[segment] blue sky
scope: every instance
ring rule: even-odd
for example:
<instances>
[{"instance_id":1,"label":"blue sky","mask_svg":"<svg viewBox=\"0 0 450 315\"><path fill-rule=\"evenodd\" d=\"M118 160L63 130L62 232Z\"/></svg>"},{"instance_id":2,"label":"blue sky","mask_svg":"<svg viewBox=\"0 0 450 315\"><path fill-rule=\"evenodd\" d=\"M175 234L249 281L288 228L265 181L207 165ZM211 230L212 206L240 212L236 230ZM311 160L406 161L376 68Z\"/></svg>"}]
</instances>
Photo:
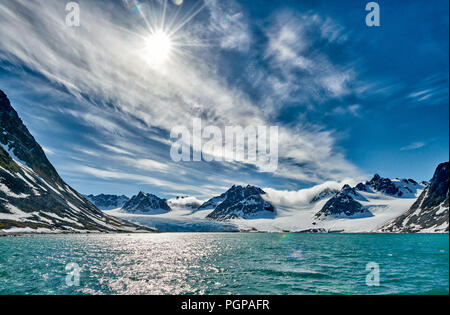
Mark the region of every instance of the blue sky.
<instances>
[{"instance_id":1,"label":"blue sky","mask_svg":"<svg viewBox=\"0 0 450 315\"><path fill-rule=\"evenodd\" d=\"M65 25L65 1L17 1L0 1L0 85L64 179L81 193L110 193L132 195L141 190L167 197L185 194L204 198L222 191L233 184L250 184L282 190L296 190L329 181L363 180L378 172L383 176L428 180L439 163L449 159L448 59L448 1L378 1L381 9L381 26L369 28L365 24L365 1L204 1L185 0L180 7L168 0L166 23L161 23L163 1L140 1L138 8L132 1L79 1L81 26L72 29ZM278 170L272 173L261 172L257 165L239 163L173 162L170 158L169 132L175 125L188 124L194 117L203 117L205 124L226 125L275 125L280 127L280 162ZM177 46L169 61L157 67L148 63L145 43L150 33L148 25L164 25L167 32L180 28L173 38Z\"/></svg>"}]
</instances>

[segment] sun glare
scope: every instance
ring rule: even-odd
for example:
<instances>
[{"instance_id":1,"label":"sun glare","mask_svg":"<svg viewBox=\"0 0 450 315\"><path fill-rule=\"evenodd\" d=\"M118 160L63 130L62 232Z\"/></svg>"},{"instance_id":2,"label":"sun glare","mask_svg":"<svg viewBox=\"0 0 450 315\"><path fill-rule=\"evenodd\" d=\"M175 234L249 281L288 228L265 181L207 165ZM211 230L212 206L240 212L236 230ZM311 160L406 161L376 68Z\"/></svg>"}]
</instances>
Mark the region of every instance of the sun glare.
<instances>
[{"instance_id":1,"label":"sun glare","mask_svg":"<svg viewBox=\"0 0 450 315\"><path fill-rule=\"evenodd\" d=\"M159 64L163 63L168 60L170 56L173 49L173 44L172 40L168 34L163 31L157 31L150 35L147 39L147 48L146 50L149 63L154 64Z\"/></svg>"},{"instance_id":2,"label":"sun glare","mask_svg":"<svg viewBox=\"0 0 450 315\"><path fill-rule=\"evenodd\" d=\"M191 38L182 32L183 28L203 10L205 6L200 1L188 7L183 8L184 0L159 0L152 4L139 2L134 0L125 0L130 10L141 18L145 24L147 31L136 34L140 41L142 38L142 47L139 43L139 56L154 69L162 70L167 68L168 65L180 60L180 57L191 56L191 51L195 47L204 47L205 45L195 38Z\"/></svg>"}]
</instances>

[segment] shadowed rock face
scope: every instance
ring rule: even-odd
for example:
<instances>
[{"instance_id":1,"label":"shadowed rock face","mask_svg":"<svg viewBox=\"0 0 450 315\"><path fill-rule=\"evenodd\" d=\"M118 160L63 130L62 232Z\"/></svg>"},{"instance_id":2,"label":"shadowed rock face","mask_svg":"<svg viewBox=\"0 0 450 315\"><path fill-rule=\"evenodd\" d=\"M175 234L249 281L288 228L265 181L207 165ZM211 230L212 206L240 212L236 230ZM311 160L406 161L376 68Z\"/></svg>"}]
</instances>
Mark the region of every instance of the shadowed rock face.
<instances>
[{"instance_id":1,"label":"shadowed rock face","mask_svg":"<svg viewBox=\"0 0 450 315\"><path fill-rule=\"evenodd\" d=\"M215 207L213 212L208 215L207 218L222 221L241 218L242 219L270 218L275 216L276 211L274 206L261 197L266 194L262 189L250 185L246 187L238 186L234 186L224 194L221 196L216 198L224 200Z\"/></svg>"},{"instance_id":2,"label":"shadowed rock face","mask_svg":"<svg viewBox=\"0 0 450 315\"><path fill-rule=\"evenodd\" d=\"M107 210L118 209L122 207L126 202L130 200L131 199L126 196L122 195L123 196L111 195L102 194L98 195L89 195L84 197L91 202L98 208L102 210Z\"/></svg>"},{"instance_id":3,"label":"shadowed rock face","mask_svg":"<svg viewBox=\"0 0 450 315\"><path fill-rule=\"evenodd\" d=\"M355 188L356 190L362 192L377 192L394 197L399 198L412 198L416 197L417 192L423 190L426 186L418 183L412 179L397 179L393 180L386 178L381 177L380 175L376 174L372 179L364 184L360 182Z\"/></svg>"},{"instance_id":4,"label":"shadowed rock face","mask_svg":"<svg viewBox=\"0 0 450 315\"><path fill-rule=\"evenodd\" d=\"M371 181L370 181L365 185L369 186L376 191L377 191L390 195L396 195L400 193L399 189L391 180L386 178L382 178L380 175L376 174Z\"/></svg>"},{"instance_id":5,"label":"shadowed rock face","mask_svg":"<svg viewBox=\"0 0 450 315\"><path fill-rule=\"evenodd\" d=\"M434 208L446 203L448 209L449 191L449 162L439 164L427 190L426 197L421 206L422 209L429 209Z\"/></svg>"},{"instance_id":6,"label":"shadowed rock face","mask_svg":"<svg viewBox=\"0 0 450 315\"><path fill-rule=\"evenodd\" d=\"M0 230L19 229L29 232L84 232L88 231L105 232L122 232L149 231L149 229L106 216L91 203L64 182L47 158L41 146L37 143L15 111L4 93L0 90Z\"/></svg>"},{"instance_id":7,"label":"shadowed rock face","mask_svg":"<svg viewBox=\"0 0 450 315\"><path fill-rule=\"evenodd\" d=\"M369 217L373 214L362 205L362 204L355 200L355 198L363 198L362 196L360 197L355 188L351 188L349 185L345 185L339 193L338 193L325 204L324 207L314 216L318 219L323 219L341 217L345 218L358 217Z\"/></svg>"},{"instance_id":8,"label":"shadowed rock face","mask_svg":"<svg viewBox=\"0 0 450 315\"><path fill-rule=\"evenodd\" d=\"M0 143L8 147L10 152L13 152L18 159L25 162L27 166L31 167L36 173L38 175L44 179L59 185L63 185L63 182L54 168L48 160L44 152L40 146L29 132L16 112L12 107L6 95L0 90ZM5 159L6 152L3 149L0 155L0 159Z\"/></svg>"},{"instance_id":9,"label":"shadowed rock face","mask_svg":"<svg viewBox=\"0 0 450 315\"><path fill-rule=\"evenodd\" d=\"M141 191L139 194L131 198L121 209L125 211L131 213L146 213L151 214L157 212L168 212L172 210L168 205L166 201L154 195L145 193Z\"/></svg>"},{"instance_id":10,"label":"shadowed rock face","mask_svg":"<svg viewBox=\"0 0 450 315\"><path fill-rule=\"evenodd\" d=\"M424 231L435 232L449 232L449 163L447 162L439 165L428 187L423 192L418 199L406 213L382 228L381 231L386 232L394 232L411 233Z\"/></svg>"}]
</instances>

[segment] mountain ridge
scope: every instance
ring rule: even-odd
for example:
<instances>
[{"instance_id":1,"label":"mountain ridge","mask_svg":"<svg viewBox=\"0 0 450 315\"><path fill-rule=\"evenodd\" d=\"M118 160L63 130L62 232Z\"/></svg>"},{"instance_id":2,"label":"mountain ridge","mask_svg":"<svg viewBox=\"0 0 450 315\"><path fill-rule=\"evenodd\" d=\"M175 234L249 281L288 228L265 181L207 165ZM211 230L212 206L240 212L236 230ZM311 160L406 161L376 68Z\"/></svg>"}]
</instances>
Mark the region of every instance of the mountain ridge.
<instances>
[{"instance_id":1,"label":"mountain ridge","mask_svg":"<svg viewBox=\"0 0 450 315\"><path fill-rule=\"evenodd\" d=\"M275 215L276 211L275 207L269 202L265 200L262 196L267 194L260 188L249 185L245 187L235 185L222 195L209 200L207 204L215 203L211 200L220 201L215 207L213 211L206 218L222 221L241 218L245 219L249 219L261 217L270 217Z\"/></svg>"},{"instance_id":2,"label":"mountain ridge","mask_svg":"<svg viewBox=\"0 0 450 315\"><path fill-rule=\"evenodd\" d=\"M5 93L0 90L0 230L11 233L76 233L99 232L142 232L155 231L149 228L137 225L112 217L107 216L62 180L57 171L49 161L42 148L28 130L11 104Z\"/></svg>"},{"instance_id":3,"label":"mountain ridge","mask_svg":"<svg viewBox=\"0 0 450 315\"><path fill-rule=\"evenodd\" d=\"M118 196L119 195L103 194L95 195L91 194L89 195L85 195L84 197L89 201L95 205L98 209L103 210L111 210L115 209L122 208L124 204L130 200L130 198L124 195Z\"/></svg>"},{"instance_id":4,"label":"mountain ridge","mask_svg":"<svg viewBox=\"0 0 450 315\"><path fill-rule=\"evenodd\" d=\"M436 170L434 175L429 184L409 210L399 217L381 228L380 231L385 232L413 233L426 230L433 231L438 231L449 232L449 161L439 165Z\"/></svg>"},{"instance_id":5,"label":"mountain ridge","mask_svg":"<svg viewBox=\"0 0 450 315\"><path fill-rule=\"evenodd\" d=\"M122 206L121 210L125 212L132 213L155 214L161 212L168 212L172 211L172 210L167 203L167 201L158 197L155 195L147 193L142 191L137 194L139 195L134 196Z\"/></svg>"},{"instance_id":6,"label":"mountain ridge","mask_svg":"<svg viewBox=\"0 0 450 315\"><path fill-rule=\"evenodd\" d=\"M146 217L142 222L157 224L164 222L164 230L170 229L170 220L174 220L176 226L181 221L191 222L193 227L202 222L206 225L210 222L233 224L238 230L246 232L307 232L311 233L328 232L370 233L378 232L380 227L403 215L417 200L429 183L425 182L419 183L411 179L387 179L375 174L372 179L352 187L346 184L339 190L334 182L327 185L319 185L303 191L303 195L295 197L296 192L276 191L272 189L263 189L249 185L245 187L234 185L227 191L202 203L198 208L184 206L184 199L199 202L195 197L180 197L167 200L174 207L173 212L151 213L155 216ZM267 211L260 205L269 205L276 211ZM294 196L298 204L288 201ZM342 207L348 203L351 206ZM201 231L195 229L191 232Z\"/></svg>"}]
</instances>

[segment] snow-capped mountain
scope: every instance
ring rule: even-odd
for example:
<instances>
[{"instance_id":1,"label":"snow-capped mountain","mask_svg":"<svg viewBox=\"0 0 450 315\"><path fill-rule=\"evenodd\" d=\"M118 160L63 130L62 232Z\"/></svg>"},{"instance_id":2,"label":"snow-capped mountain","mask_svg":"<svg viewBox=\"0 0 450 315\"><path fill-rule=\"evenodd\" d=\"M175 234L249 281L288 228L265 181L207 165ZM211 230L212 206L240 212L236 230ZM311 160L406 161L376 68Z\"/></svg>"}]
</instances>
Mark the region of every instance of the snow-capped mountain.
<instances>
[{"instance_id":1,"label":"snow-capped mountain","mask_svg":"<svg viewBox=\"0 0 450 315\"><path fill-rule=\"evenodd\" d=\"M386 232L399 232L403 233L426 232L449 232L449 163L447 162L439 165L430 183L417 200L408 211L382 228L381 231Z\"/></svg>"},{"instance_id":2,"label":"snow-capped mountain","mask_svg":"<svg viewBox=\"0 0 450 315\"><path fill-rule=\"evenodd\" d=\"M145 193L141 191L138 195L134 196L127 202L122 206L122 211L135 214L139 213L144 214L158 214L170 212L172 210L167 203L167 201L160 198L156 196L151 194Z\"/></svg>"},{"instance_id":3,"label":"snow-capped mountain","mask_svg":"<svg viewBox=\"0 0 450 315\"><path fill-rule=\"evenodd\" d=\"M284 232L344 232L355 233L378 232L384 226L405 214L419 198L426 188L427 182L418 183L410 179L387 179L376 174L371 180L353 187L344 183L328 182L309 188L296 191L280 191L268 188L262 189L251 186L234 186L228 191L203 203L198 209L193 211L182 204L189 204L188 200L197 200L191 197L169 199L168 203L174 211L157 213L152 212L153 216L117 212L118 216L163 229L165 231L237 231ZM441 220L447 224L437 221L436 226L448 226L448 183L444 183L445 175L435 175L439 180L433 179L432 183L440 182L440 185L430 183L430 187L447 187L446 194L442 193L442 189L431 188L431 191L441 191L441 196L447 196L447 199L432 197L435 201L432 205L438 204L440 208L433 208L436 214L427 216L427 221ZM423 229L424 232L443 232L443 229ZM436 192L430 194L436 197ZM439 168L445 170L445 166Z\"/></svg>"},{"instance_id":4,"label":"snow-capped mountain","mask_svg":"<svg viewBox=\"0 0 450 315\"><path fill-rule=\"evenodd\" d=\"M149 231L150 229L142 227L105 215L91 203L64 182L47 158L42 148L35 140L21 120L4 93L0 90L0 229L7 233L22 232L46 233L69 232L83 233L88 231L105 232L124 232Z\"/></svg>"},{"instance_id":5,"label":"snow-capped mountain","mask_svg":"<svg viewBox=\"0 0 450 315\"><path fill-rule=\"evenodd\" d=\"M377 174L372 179L364 184L360 183L353 188L349 185L345 185L340 192L327 201L323 207L315 216L316 219L321 220L346 219L367 218L376 216L370 210L376 211L382 208L388 209L393 201L397 199L415 200L425 187L411 179L398 179L392 180L387 178L383 178Z\"/></svg>"},{"instance_id":6,"label":"snow-capped mountain","mask_svg":"<svg viewBox=\"0 0 450 315\"><path fill-rule=\"evenodd\" d=\"M232 220L241 230L248 231L277 232L309 232L313 231L336 232L376 232L384 225L405 213L413 204L421 194L425 186L410 180L388 180L379 176L374 176L373 180L353 186L345 185L335 194L329 193L336 189L337 183L329 182L310 188L294 191L279 191L272 189L264 189L267 193L263 198L277 208L275 217L268 219L264 218L249 220L240 219Z\"/></svg>"},{"instance_id":7,"label":"snow-capped mountain","mask_svg":"<svg viewBox=\"0 0 450 315\"><path fill-rule=\"evenodd\" d=\"M345 185L342 190L333 197L327 201L327 202L324 206L315 216L317 219L338 218L345 218L370 217L374 215L365 207L358 201L367 201L367 199L360 194L358 192L355 188L351 188L349 185Z\"/></svg>"},{"instance_id":8,"label":"snow-capped mountain","mask_svg":"<svg viewBox=\"0 0 450 315\"><path fill-rule=\"evenodd\" d=\"M328 199L334 196L338 193L339 193L339 190L328 188L326 188L313 197L310 202L312 204L325 199Z\"/></svg>"},{"instance_id":9,"label":"snow-capped mountain","mask_svg":"<svg viewBox=\"0 0 450 315\"><path fill-rule=\"evenodd\" d=\"M87 200L94 204L98 209L103 210L111 210L121 208L131 199L124 195L121 196L115 195L99 194L101 195L94 195L90 195L84 196Z\"/></svg>"},{"instance_id":10,"label":"snow-capped mountain","mask_svg":"<svg viewBox=\"0 0 450 315\"><path fill-rule=\"evenodd\" d=\"M222 195L215 197L212 198L207 201L200 206L194 211L212 210L216 209L216 207L222 203L226 198L226 194L228 193L223 193Z\"/></svg>"},{"instance_id":11,"label":"snow-capped mountain","mask_svg":"<svg viewBox=\"0 0 450 315\"><path fill-rule=\"evenodd\" d=\"M387 195L398 197L413 197L416 195L417 191L423 189L424 185L418 183L412 179L396 179L392 180L387 178L382 178L380 175L376 174L372 179L365 184L361 183L356 186L356 189L363 191L375 191L380 192Z\"/></svg>"},{"instance_id":12,"label":"snow-capped mountain","mask_svg":"<svg viewBox=\"0 0 450 315\"><path fill-rule=\"evenodd\" d=\"M219 197L212 198L217 202L223 199L207 217L207 218L221 221L240 218L244 219L265 218L272 218L276 215L275 207L269 202L265 200L262 196L266 194L262 189L249 185L246 187L238 186L234 186L224 194ZM209 200L207 203L212 204Z\"/></svg>"}]
</instances>

